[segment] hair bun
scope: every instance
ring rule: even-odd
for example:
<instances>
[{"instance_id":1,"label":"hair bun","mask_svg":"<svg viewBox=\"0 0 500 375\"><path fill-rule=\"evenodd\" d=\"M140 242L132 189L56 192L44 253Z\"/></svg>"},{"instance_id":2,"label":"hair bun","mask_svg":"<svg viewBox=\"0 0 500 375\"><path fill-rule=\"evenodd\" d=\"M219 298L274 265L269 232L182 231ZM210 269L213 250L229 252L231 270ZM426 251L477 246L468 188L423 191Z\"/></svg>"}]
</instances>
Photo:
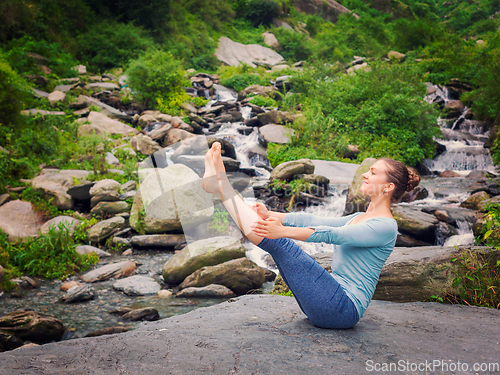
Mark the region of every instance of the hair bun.
<instances>
[{"instance_id":1,"label":"hair bun","mask_svg":"<svg viewBox=\"0 0 500 375\"><path fill-rule=\"evenodd\" d=\"M419 185L420 180L420 176L412 170L413 169L408 168L408 181L406 189L407 193L408 192L412 191L415 187Z\"/></svg>"}]
</instances>

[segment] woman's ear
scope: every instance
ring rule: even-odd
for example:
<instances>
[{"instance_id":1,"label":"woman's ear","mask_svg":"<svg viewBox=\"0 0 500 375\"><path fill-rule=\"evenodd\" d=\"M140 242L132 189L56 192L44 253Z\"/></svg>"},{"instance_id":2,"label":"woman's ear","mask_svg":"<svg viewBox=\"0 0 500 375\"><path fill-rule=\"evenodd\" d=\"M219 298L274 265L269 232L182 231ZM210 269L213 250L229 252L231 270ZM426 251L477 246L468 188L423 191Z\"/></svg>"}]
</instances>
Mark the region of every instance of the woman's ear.
<instances>
[{"instance_id":1,"label":"woman's ear","mask_svg":"<svg viewBox=\"0 0 500 375\"><path fill-rule=\"evenodd\" d=\"M393 183L389 183L387 188L386 189L387 192L389 193L394 191L395 189L395 184Z\"/></svg>"}]
</instances>

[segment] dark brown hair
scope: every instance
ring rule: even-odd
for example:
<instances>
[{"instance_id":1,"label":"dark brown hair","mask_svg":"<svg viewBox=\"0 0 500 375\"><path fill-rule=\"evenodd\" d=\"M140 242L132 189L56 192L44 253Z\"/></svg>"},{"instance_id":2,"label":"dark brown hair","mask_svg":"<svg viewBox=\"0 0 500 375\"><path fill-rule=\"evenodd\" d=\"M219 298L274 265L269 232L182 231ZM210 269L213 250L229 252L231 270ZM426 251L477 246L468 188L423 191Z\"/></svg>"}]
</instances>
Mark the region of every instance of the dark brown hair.
<instances>
[{"instance_id":1,"label":"dark brown hair","mask_svg":"<svg viewBox=\"0 0 500 375\"><path fill-rule=\"evenodd\" d=\"M405 192L409 192L413 190L418 185L420 181L420 177L417 172L409 168L401 162L391 159L387 158L382 158L378 159L385 162L387 166L387 178L389 183L393 183L395 186L392 196L392 203L396 203L400 201L403 196Z\"/></svg>"}]
</instances>

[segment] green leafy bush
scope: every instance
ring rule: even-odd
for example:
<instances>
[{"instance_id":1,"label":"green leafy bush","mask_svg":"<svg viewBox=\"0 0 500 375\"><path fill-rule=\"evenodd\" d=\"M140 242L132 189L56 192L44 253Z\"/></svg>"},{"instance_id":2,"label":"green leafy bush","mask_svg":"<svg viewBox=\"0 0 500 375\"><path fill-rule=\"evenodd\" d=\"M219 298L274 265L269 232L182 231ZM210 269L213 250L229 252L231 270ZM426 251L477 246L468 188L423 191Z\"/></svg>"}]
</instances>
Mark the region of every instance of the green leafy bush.
<instances>
[{"instance_id":1,"label":"green leafy bush","mask_svg":"<svg viewBox=\"0 0 500 375\"><path fill-rule=\"evenodd\" d=\"M277 16L280 9L280 4L273 0L239 0L233 2L233 8L237 11L239 15L251 22L254 27L261 25L269 25L276 16Z\"/></svg>"},{"instance_id":2,"label":"green leafy bush","mask_svg":"<svg viewBox=\"0 0 500 375\"><path fill-rule=\"evenodd\" d=\"M269 97L265 97L258 95L254 95L248 102L261 107L268 107L277 108L278 106L277 101Z\"/></svg>"},{"instance_id":3,"label":"green leafy bush","mask_svg":"<svg viewBox=\"0 0 500 375\"><path fill-rule=\"evenodd\" d=\"M78 35L72 48L76 56L81 62L85 64L90 71L101 72L117 67L121 67L125 65L131 60L136 59L149 48L153 47L154 43L148 33L141 28L133 25L115 22L110 22L107 20L94 26L85 33Z\"/></svg>"},{"instance_id":4,"label":"green leafy bush","mask_svg":"<svg viewBox=\"0 0 500 375\"><path fill-rule=\"evenodd\" d=\"M51 279L55 278L63 280L68 276L80 271L86 270L89 266L98 262L98 256L94 254L86 255L80 255L75 251L76 245L73 238L69 232L69 228L61 222L57 227L52 226L46 234L42 234L38 237L28 239L27 242L18 244L9 248L9 260L20 272L35 276Z\"/></svg>"},{"instance_id":5,"label":"green leafy bush","mask_svg":"<svg viewBox=\"0 0 500 375\"><path fill-rule=\"evenodd\" d=\"M127 72L128 76L128 85L132 90L137 99L141 101L149 107L159 107L158 99L169 102L174 102L176 97L186 92L182 88L190 84L186 79L182 61L175 58L171 53L160 50L150 50L138 59L132 62Z\"/></svg>"}]
</instances>

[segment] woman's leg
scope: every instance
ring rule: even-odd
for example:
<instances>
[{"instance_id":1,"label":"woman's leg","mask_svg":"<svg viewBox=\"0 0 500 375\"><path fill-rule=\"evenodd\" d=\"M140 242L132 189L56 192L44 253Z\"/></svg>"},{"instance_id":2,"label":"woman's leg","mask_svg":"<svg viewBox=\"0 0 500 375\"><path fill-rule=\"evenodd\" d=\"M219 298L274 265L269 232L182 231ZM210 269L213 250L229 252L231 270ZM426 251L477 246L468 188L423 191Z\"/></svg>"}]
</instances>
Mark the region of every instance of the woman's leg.
<instances>
[{"instance_id":1,"label":"woman's leg","mask_svg":"<svg viewBox=\"0 0 500 375\"><path fill-rule=\"evenodd\" d=\"M208 192L218 196L222 201L225 207L235 222L246 237L257 246L262 241L263 237L257 236L250 227L251 225L259 220L258 214L249 206L242 199L232 187L226 175L221 155L221 143L214 142L205 157L205 173L203 177L202 184L203 188Z\"/></svg>"},{"instance_id":2,"label":"woman's leg","mask_svg":"<svg viewBox=\"0 0 500 375\"><path fill-rule=\"evenodd\" d=\"M358 312L354 304L334 278L309 255L302 250L295 242L287 238L272 240L264 238L258 247L270 253L275 261L284 280L294 295L301 309L313 324L319 327L343 329L353 327L359 320Z\"/></svg>"}]
</instances>

